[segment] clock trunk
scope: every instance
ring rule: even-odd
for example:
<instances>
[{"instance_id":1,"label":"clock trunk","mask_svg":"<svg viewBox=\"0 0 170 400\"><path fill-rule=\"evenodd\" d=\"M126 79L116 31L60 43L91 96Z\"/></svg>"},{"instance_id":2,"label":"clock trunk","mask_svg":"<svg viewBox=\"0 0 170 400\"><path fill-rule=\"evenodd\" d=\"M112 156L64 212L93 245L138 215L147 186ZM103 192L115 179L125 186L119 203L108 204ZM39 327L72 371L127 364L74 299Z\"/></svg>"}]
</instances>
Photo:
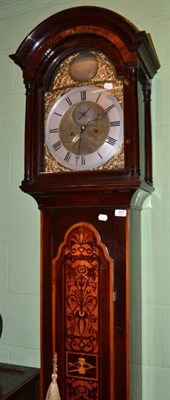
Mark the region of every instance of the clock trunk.
<instances>
[{"instance_id":1,"label":"clock trunk","mask_svg":"<svg viewBox=\"0 0 170 400\"><path fill-rule=\"evenodd\" d=\"M107 398L111 400L118 398L124 400L128 395L129 356L128 352L129 326L128 318L129 308L128 294L129 290L129 243L127 239L129 235L129 211L127 207L119 209L115 206L108 207L104 206L91 207L62 208L62 214L60 208L41 212L42 230L42 258L41 273L42 291L41 296L42 324L41 329L43 385L44 390L42 398L45 394L51 374L51 361L56 350L58 357L58 380L61 398L65 400L70 400L74 398L81 398L81 390L85 399L88 399L94 392L97 400ZM82 360L82 373L80 360ZM53 310L50 314L49 310Z\"/></svg>"}]
</instances>

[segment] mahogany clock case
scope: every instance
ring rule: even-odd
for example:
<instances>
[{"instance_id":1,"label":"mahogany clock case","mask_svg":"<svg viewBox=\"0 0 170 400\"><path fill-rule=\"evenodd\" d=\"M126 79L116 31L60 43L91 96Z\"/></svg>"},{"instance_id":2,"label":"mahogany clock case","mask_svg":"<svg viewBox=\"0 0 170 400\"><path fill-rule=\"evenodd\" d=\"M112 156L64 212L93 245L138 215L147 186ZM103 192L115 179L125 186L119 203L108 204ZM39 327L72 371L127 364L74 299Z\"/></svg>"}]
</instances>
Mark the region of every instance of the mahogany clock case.
<instances>
[{"instance_id":1,"label":"mahogany clock case","mask_svg":"<svg viewBox=\"0 0 170 400\"><path fill-rule=\"evenodd\" d=\"M152 164L151 99L151 82L160 65L150 37L143 31L139 31L131 22L114 12L100 7L84 6L64 10L48 18L36 27L22 42L15 54L10 56L22 69L26 92L25 147L25 174L20 188L35 198L41 211L41 399L44 399L50 380L54 351L58 352L58 380L62 400L70 399L129 400L129 218L129 210L132 197L136 190L141 187L148 191L152 191ZM102 98L113 103L96 105L98 98L94 99L92 88L107 90ZM87 70L83 68L77 74L76 63L83 56L85 66L86 56L90 59ZM88 161L88 155L93 153L98 157L97 166ZM93 146L95 132L99 132L100 140L94 153ZM112 149L103 162L98 159L105 157L106 153L102 153L105 145ZM76 164L76 168L69 167L75 157L81 164ZM60 118L60 124L53 123L55 112ZM114 108L120 110L119 114L111 114ZM65 133L68 128L69 135L69 146ZM57 139L53 139L52 134L57 134ZM45 141L46 135L51 138ZM78 97L73 101L75 93ZM80 143L84 145L80 151ZM85 98L89 92L89 99Z\"/></svg>"},{"instance_id":2,"label":"mahogany clock case","mask_svg":"<svg viewBox=\"0 0 170 400\"><path fill-rule=\"evenodd\" d=\"M43 384L47 387L47 382L50 382L51 369L46 365L50 366L54 346L58 354L58 381L62 399L69 399L74 388L78 386L86 393L87 398L96 390L96 398L121 399L128 399L128 365L129 361L128 348L128 335L129 323L128 319L129 261L129 210L124 208L124 216L116 216L116 207L97 207L64 208L54 209L50 211L44 210L41 215L43 228L42 237L43 257L43 272L42 290L44 294L42 301L43 316L41 324L42 344L42 350L44 369L42 373ZM82 357L92 366L88 374L88 370L83 374L73 373L68 365L77 363L79 357ZM52 281L55 299L52 307L51 288ZM99 237L99 241L94 240L94 230ZM81 311L82 318L77 320L77 316ZM48 314L51 307L55 315ZM101 246L106 250L101 253ZM54 265L48 269L47 265ZM52 334L50 326L54 329ZM52 325L55 320L55 327Z\"/></svg>"},{"instance_id":3,"label":"mahogany clock case","mask_svg":"<svg viewBox=\"0 0 170 400\"><path fill-rule=\"evenodd\" d=\"M160 66L153 46L147 34L138 30L132 23L114 12L98 7L88 7L84 6L66 10L53 15L36 27L23 41L15 54L10 56L22 69L26 91L25 158L25 177L22 183L22 190L33 194L47 192L75 190L100 189L117 187L121 188L130 187L135 188L139 187L142 180L152 185L152 154L150 102L151 80ZM93 170L65 173L44 173L44 93L49 90L55 70L66 58L74 53L87 50L101 52L110 60L116 73L117 78L123 85L124 145L124 168L114 168L97 171ZM140 142L139 137L141 132L145 142L141 149L143 155L140 155ZM143 127L139 128L139 113L142 114ZM144 100L144 107L138 109L141 104L141 94ZM141 160L145 164L140 177ZM142 87L140 91L137 86Z\"/></svg>"}]
</instances>

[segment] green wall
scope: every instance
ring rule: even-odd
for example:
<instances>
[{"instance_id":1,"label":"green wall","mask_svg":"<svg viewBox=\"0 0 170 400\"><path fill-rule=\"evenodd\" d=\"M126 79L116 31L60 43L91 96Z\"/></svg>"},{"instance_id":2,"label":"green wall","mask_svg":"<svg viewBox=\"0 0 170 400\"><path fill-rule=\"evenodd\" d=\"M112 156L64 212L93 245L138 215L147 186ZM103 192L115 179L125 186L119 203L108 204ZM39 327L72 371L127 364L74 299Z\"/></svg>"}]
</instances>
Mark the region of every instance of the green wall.
<instances>
[{"instance_id":1,"label":"green wall","mask_svg":"<svg viewBox=\"0 0 170 400\"><path fill-rule=\"evenodd\" d=\"M37 0L0 0L0 138L0 303L0 312L3 318L4 325L3 334L0 341L0 361L39 367L39 212L33 199L19 190L19 186L23 176L24 126L25 89L22 80L21 70L9 59L8 55L14 53L25 36L40 22L50 15L69 7L81 5L94 5L103 6L121 14L130 20L140 29L151 33L153 41L161 63L161 69L154 79L152 97L153 141L153 158L155 191L151 197L145 201L142 212L137 209L132 212L134 227L132 234L134 254L132 258L131 281L132 288L131 309L131 400L140 400L140 388L142 388L142 400L169 400L170 396L170 177L170 34L170 2L153 0L119 1L113 0L99 1ZM140 250L141 238L143 244Z\"/></svg>"}]
</instances>

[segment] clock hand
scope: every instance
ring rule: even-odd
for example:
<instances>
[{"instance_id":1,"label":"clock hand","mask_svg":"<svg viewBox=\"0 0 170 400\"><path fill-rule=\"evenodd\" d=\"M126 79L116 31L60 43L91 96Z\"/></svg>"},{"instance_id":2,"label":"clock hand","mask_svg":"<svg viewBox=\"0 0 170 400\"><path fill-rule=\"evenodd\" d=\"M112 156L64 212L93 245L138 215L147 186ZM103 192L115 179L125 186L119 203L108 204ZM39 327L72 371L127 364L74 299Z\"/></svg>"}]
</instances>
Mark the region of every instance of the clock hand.
<instances>
[{"instance_id":1,"label":"clock hand","mask_svg":"<svg viewBox=\"0 0 170 400\"><path fill-rule=\"evenodd\" d=\"M105 115L105 113L101 113L103 114L98 114L98 115L95 119L88 121L88 124L87 122L86 127L90 125L94 122L102 120Z\"/></svg>"},{"instance_id":2,"label":"clock hand","mask_svg":"<svg viewBox=\"0 0 170 400\"><path fill-rule=\"evenodd\" d=\"M83 110L83 112L78 111L80 112L78 112L79 116L78 119L79 121L86 116L89 110L89 108L85 109L87 110Z\"/></svg>"},{"instance_id":3,"label":"clock hand","mask_svg":"<svg viewBox=\"0 0 170 400\"><path fill-rule=\"evenodd\" d=\"M86 127L83 125L82 125L80 133L79 141L78 145L77 158L80 154L81 144L83 135L85 131Z\"/></svg>"},{"instance_id":4,"label":"clock hand","mask_svg":"<svg viewBox=\"0 0 170 400\"><path fill-rule=\"evenodd\" d=\"M81 134L85 132L86 128L93 123L97 121L102 120L105 114L98 114L98 118L97 116L96 118L89 121L88 121L86 125L82 125L80 133L75 136L72 140L73 143L76 143L80 138Z\"/></svg>"},{"instance_id":5,"label":"clock hand","mask_svg":"<svg viewBox=\"0 0 170 400\"><path fill-rule=\"evenodd\" d=\"M76 135L72 140L73 143L76 143L80 138L80 133Z\"/></svg>"},{"instance_id":6,"label":"clock hand","mask_svg":"<svg viewBox=\"0 0 170 400\"><path fill-rule=\"evenodd\" d=\"M86 128L85 125L82 125L80 133L79 133L75 136L74 137L72 140L73 143L75 143L80 139L84 132Z\"/></svg>"}]
</instances>

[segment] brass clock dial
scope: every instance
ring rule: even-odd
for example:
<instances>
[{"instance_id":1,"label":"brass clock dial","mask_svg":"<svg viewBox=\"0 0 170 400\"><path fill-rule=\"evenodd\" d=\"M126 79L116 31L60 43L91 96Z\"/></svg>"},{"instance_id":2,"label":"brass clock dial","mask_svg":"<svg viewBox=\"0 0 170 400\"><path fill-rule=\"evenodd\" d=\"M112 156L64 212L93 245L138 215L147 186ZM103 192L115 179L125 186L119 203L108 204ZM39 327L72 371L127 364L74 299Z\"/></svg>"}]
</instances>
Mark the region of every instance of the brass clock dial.
<instances>
[{"instance_id":1,"label":"brass clock dial","mask_svg":"<svg viewBox=\"0 0 170 400\"><path fill-rule=\"evenodd\" d=\"M90 170L99 167L109 161L115 154L118 150L122 142L123 136L123 115L121 106L115 97L102 87L92 86L80 86L69 91L59 98L55 103L49 113L46 124L46 142L49 150L54 159L63 166L72 170Z\"/></svg>"}]
</instances>

